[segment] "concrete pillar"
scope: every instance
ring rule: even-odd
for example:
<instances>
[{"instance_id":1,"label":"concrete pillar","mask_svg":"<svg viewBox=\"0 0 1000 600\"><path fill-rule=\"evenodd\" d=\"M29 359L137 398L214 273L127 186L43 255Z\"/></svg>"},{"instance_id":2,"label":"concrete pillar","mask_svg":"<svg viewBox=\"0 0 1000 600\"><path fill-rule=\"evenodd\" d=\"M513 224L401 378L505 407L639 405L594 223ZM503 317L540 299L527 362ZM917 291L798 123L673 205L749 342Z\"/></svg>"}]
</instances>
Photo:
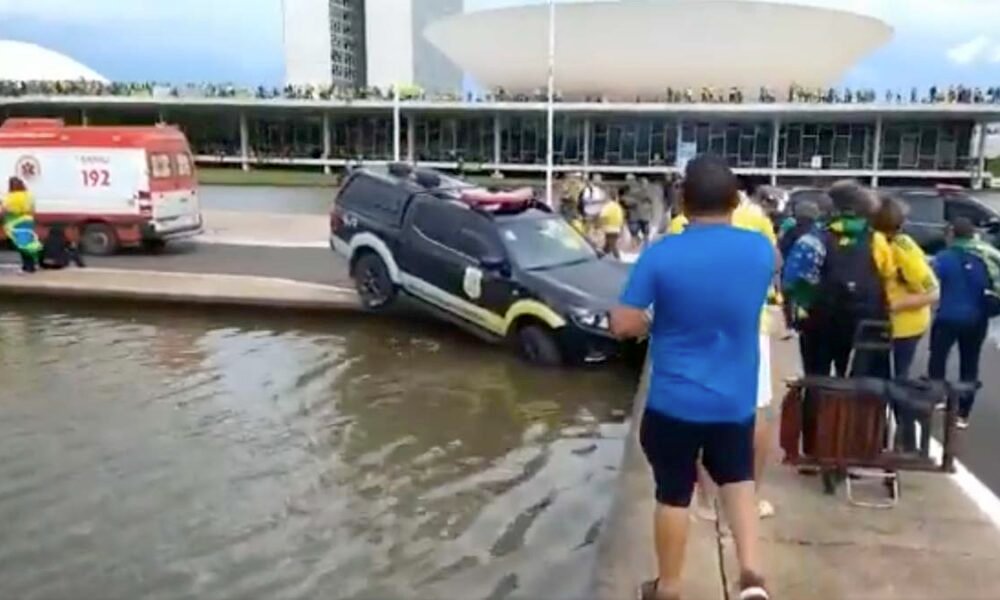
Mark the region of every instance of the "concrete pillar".
<instances>
[{"instance_id":1,"label":"concrete pillar","mask_svg":"<svg viewBox=\"0 0 1000 600\"><path fill-rule=\"evenodd\" d=\"M86 126L89 125L89 119L88 114L86 109L85 108L80 110L80 114L81 124L82 126Z\"/></svg>"},{"instance_id":2,"label":"concrete pillar","mask_svg":"<svg viewBox=\"0 0 1000 600\"><path fill-rule=\"evenodd\" d=\"M401 132L401 112L399 100L397 91L393 106L393 161L399 163L401 158L401 146L400 142Z\"/></svg>"},{"instance_id":3,"label":"concrete pillar","mask_svg":"<svg viewBox=\"0 0 1000 600\"><path fill-rule=\"evenodd\" d=\"M591 132L592 124L589 116L584 118L584 125L582 147L583 158L582 163L585 171L589 169L590 163Z\"/></svg>"},{"instance_id":4,"label":"concrete pillar","mask_svg":"<svg viewBox=\"0 0 1000 600\"><path fill-rule=\"evenodd\" d=\"M986 167L986 158L985 153L986 149L987 125L985 122L981 122L977 125L978 133L978 139L976 155L976 175L974 183L975 189L982 189L985 183Z\"/></svg>"},{"instance_id":5,"label":"concrete pillar","mask_svg":"<svg viewBox=\"0 0 1000 600\"><path fill-rule=\"evenodd\" d=\"M412 114L408 114L406 119L407 123L407 162L411 163L415 163L416 130L415 118Z\"/></svg>"},{"instance_id":6,"label":"concrete pillar","mask_svg":"<svg viewBox=\"0 0 1000 600\"><path fill-rule=\"evenodd\" d=\"M330 114L328 112L324 112L322 116L322 133L323 155L324 160L330 160L332 156L332 138ZM324 164L323 169L324 174L331 175L331 166L328 164Z\"/></svg>"},{"instance_id":7,"label":"concrete pillar","mask_svg":"<svg viewBox=\"0 0 1000 600\"><path fill-rule=\"evenodd\" d=\"M879 185L879 176L881 157L881 153L883 133L883 119L881 115L876 118L874 140L872 172L872 187L877 188Z\"/></svg>"},{"instance_id":8,"label":"concrete pillar","mask_svg":"<svg viewBox=\"0 0 1000 600\"><path fill-rule=\"evenodd\" d=\"M502 141L502 131L501 118L499 113L494 115L493 124L493 161L498 169L501 162L502 154L502 149L501 145Z\"/></svg>"},{"instance_id":9,"label":"concrete pillar","mask_svg":"<svg viewBox=\"0 0 1000 600\"><path fill-rule=\"evenodd\" d=\"M157 122L159 124L166 124L167 121L166 116L166 111L162 108L161 107L158 111Z\"/></svg>"},{"instance_id":10,"label":"concrete pillar","mask_svg":"<svg viewBox=\"0 0 1000 600\"><path fill-rule=\"evenodd\" d=\"M772 128L771 153L770 168L771 172L770 179L771 186L777 186L778 180L778 170L780 143L781 123L780 117L775 117L773 121Z\"/></svg>"},{"instance_id":11,"label":"concrete pillar","mask_svg":"<svg viewBox=\"0 0 1000 600\"><path fill-rule=\"evenodd\" d=\"M249 132L247 118L245 112L240 112L239 119L240 144L241 152L241 166L243 171L250 171L249 156L250 143L249 140Z\"/></svg>"}]
</instances>

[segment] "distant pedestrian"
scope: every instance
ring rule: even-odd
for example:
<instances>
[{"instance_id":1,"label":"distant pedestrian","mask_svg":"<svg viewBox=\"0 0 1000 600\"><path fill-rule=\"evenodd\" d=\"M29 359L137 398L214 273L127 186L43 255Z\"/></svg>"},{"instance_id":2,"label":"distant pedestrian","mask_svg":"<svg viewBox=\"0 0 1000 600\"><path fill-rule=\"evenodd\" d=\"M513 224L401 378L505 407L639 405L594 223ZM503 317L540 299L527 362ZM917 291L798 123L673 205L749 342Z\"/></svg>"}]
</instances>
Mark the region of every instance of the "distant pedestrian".
<instances>
[{"instance_id":1,"label":"distant pedestrian","mask_svg":"<svg viewBox=\"0 0 1000 600\"><path fill-rule=\"evenodd\" d=\"M34 206L34 201L23 180L17 177L10 177L9 182L9 190L2 202L3 214L3 227L5 235L14 245L21 259L22 271L26 273L32 273L36 270L41 244L35 231Z\"/></svg>"},{"instance_id":2,"label":"distant pedestrian","mask_svg":"<svg viewBox=\"0 0 1000 600\"><path fill-rule=\"evenodd\" d=\"M987 334L989 319L996 311L995 286L1000 266L994 250L976 239L976 228L968 218L955 218L951 224L949 234L949 247L937 255L932 263L940 283L940 299L931 331L928 376L934 380L945 380L947 361L952 349L957 345L959 353L959 373L961 382L977 384L979 380L980 353ZM963 429L967 428L975 399L975 391L963 395L960 401L958 427Z\"/></svg>"},{"instance_id":3,"label":"distant pedestrian","mask_svg":"<svg viewBox=\"0 0 1000 600\"><path fill-rule=\"evenodd\" d=\"M621 256L619 247L621 234L625 224L625 210L622 204L622 196L623 190L616 190L610 198L602 207L599 219L599 225L603 239L603 246L604 252L620 260Z\"/></svg>"},{"instance_id":4,"label":"distant pedestrian","mask_svg":"<svg viewBox=\"0 0 1000 600\"><path fill-rule=\"evenodd\" d=\"M650 334L652 369L647 405L640 429L641 444L654 472L657 502L654 532L659 577L640 586L642 600L671 600L679 598L691 503L699 458L720 488L723 507L736 542L741 600L769 600L760 569L759 519L754 480L754 431L760 355L760 317L776 265L776 254L771 243L762 235L732 226L733 212L739 203L737 178L721 158L701 155L688 162L683 187L683 209L690 222L684 234L667 236L641 255L611 319L612 330L620 339ZM652 307L652 323L646 314Z\"/></svg>"},{"instance_id":5,"label":"distant pedestrian","mask_svg":"<svg viewBox=\"0 0 1000 600\"><path fill-rule=\"evenodd\" d=\"M894 374L896 378L908 379L919 342L931 326L931 306L938 300L939 294L938 282L920 246L909 236L901 231L907 215L907 205L892 197L884 196L881 200L881 205L873 220L874 229L885 235L890 245L897 270L897 276L886 281L886 293L889 304L892 336ZM916 434L916 416L901 406L895 407L899 445L904 451L917 451Z\"/></svg>"},{"instance_id":6,"label":"distant pedestrian","mask_svg":"<svg viewBox=\"0 0 1000 600\"><path fill-rule=\"evenodd\" d=\"M50 228L42 249L39 262L39 266L43 269L52 270L57 270L65 268L73 264L81 268L86 266L76 245L67 237L64 226L60 224L54 224Z\"/></svg>"}]
</instances>

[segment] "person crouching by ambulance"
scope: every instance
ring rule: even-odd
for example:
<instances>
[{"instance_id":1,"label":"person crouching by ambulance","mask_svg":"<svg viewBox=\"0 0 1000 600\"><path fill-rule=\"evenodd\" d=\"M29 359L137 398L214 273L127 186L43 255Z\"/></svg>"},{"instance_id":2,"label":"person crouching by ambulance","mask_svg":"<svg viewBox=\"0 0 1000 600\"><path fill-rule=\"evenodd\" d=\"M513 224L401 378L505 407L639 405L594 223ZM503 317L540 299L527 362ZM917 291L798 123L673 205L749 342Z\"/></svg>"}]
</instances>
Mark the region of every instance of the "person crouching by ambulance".
<instances>
[{"instance_id":1,"label":"person crouching by ambulance","mask_svg":"<svg viewBox=\"0 0 1000 600\"><path fill-rule=\"evenodd\" d=\"M612 193L611 199L604 203L599 216L599 226L604 238L603 245L603 251L617 259L621 259L619 247L620 238L625 222L625 212L622 203L622 196L621 191L617 190Z\"/></svg>"},{"instance_id":2,"label":"person crouching by ambulance","mask_svg":"<svg viewBox=\"0 0 1000 600\"><path fill-rule=\"evenodd\" d=\"M27 189L23 180L17 177L10 177L9 181L8 192L2 201L3 217L3 227L5 235L13 244L21 258L22 268L23 273L31 273L35 272L39 254L42 247L35 232L34 207L33 199Z\"/></svg>"},{"instance_id":3,"label":"person crouching by ambulance","mask_svg":"<svg viewBox=\"0 0 1000 600\"><path fill-rule=\"evenodd\" d=\"M60 224L54 224L49 231L43 246L39 262L40 268L48 270L57 270L65 268L72 263L81 268L86 267L81 255L75 244L66 236L65 227Z\"/></svg>"}]
</instances>

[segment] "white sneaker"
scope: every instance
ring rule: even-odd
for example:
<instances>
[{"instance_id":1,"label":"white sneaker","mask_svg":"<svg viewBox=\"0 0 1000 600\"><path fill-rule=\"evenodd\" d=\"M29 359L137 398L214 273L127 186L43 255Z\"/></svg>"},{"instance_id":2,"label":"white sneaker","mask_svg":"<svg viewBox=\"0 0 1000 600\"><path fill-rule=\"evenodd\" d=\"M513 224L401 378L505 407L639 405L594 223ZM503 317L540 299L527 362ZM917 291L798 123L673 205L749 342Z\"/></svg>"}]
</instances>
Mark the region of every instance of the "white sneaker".
<instances>
[{"instance_id":1,"label":"white sneaker","mask_svg":"<svg viewBox=\"0 0 1000 600\"><path fill-rule=\"evenodd\" d=\"M967 430L969 427L969 421L966 419L958 418L956 422L956 426L958 430Z\"/></svg>"},{"instance_id":2,"label":"white sneaker","mask_svg":"<svg viewBox=\"0 0 1000 600\"><path fill-rule=\"evenodd\" d=\"M766 500L761 499L758 503L759 519L766 519L771 518L775 516L775 509L772 503Z\"/></svg>"}]
</instances>

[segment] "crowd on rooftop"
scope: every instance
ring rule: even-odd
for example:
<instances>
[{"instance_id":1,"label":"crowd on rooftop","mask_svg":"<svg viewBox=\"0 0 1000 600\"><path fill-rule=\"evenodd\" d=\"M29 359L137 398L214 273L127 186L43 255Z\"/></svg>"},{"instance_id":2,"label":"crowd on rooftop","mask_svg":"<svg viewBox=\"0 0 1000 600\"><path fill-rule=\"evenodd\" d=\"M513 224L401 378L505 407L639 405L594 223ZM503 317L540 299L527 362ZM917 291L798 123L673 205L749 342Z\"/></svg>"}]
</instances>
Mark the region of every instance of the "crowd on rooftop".
<instances>
[{"instance_id":1,"label":"crowd on rooftop","mask_svg":"<svg viewBox=\"0 0 1000 600\"><path fill-rule=\"evenodd\" d=\"M547 91L539 89L531 93L510 93L500 87L486 94L429 92L413 85L382 88L373 86L351 87L332 85L289 85L282 87L259 86L254 88L230 84L207 83L176 85L151 82L104 82L84 80L56 81L20 81L0 80L0 97L51 96L175 97L198 98L253 98L265 100L310 100L319 101L392 100L398 95L401 101L478 102L542 102L547 100ZM792 85L786 90L779 91L761 86L755 94L748 94L744 89L736 87L666 88L660 96L639 96L633 99L638 103L718 103L722 104L769 103L864 104L868 103L923 104L959 103L964 104L1000 104L1000 86L984 88L955 85L944 87L933 86L923 91L915 87L907 91L889 90L880 93L874 89L820 88ZM585 96L584 101L602 103L610 99L600 96ZM556 101L563 101L562 94L556 93Z\"/></svg>"}]
</instances>

